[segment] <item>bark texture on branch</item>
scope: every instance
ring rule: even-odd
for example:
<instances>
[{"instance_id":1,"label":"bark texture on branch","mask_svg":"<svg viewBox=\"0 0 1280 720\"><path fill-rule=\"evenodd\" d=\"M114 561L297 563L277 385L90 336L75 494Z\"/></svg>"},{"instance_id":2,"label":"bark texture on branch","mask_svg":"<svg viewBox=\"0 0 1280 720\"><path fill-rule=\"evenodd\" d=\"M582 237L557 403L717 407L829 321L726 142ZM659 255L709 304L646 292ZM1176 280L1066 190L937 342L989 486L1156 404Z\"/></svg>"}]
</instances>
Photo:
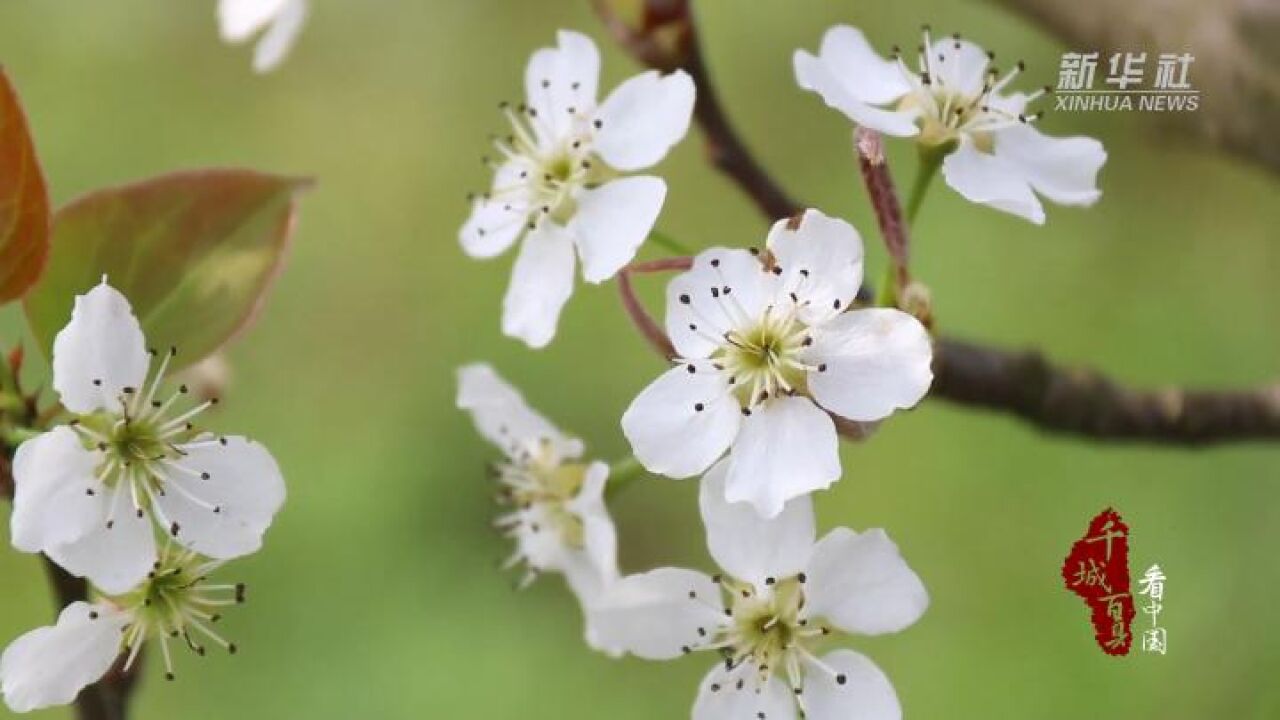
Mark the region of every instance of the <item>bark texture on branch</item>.
<instances>
[{"instance_id":1,"label":"bark texture on branch","mask_svg":"<svg viewBox=\"0 0 1280 720\"><path fill-rule=\"evenodd\" d=\"M1011 414L1045 431L1107 441L1137 441L1190 447L1251 440L1280 441L1280 385L1237 391L1171 389L1153 392L1136 391L1093 371L1060 368L1036 352L1009 352L955 339L937 339L932 396L962 405ZM609 0L594 0L595 6L620 43L640 62L667 71L681 68L690 74L698 90L695 117L703 132L711 161L748 195L770 220L790 216L802 210L753 156L729 120L705 65L689 0L646 0L647 10L638 21L629 22L615 14ZM1089 15L1093 24L1130 24L1139 29L1143 23L1120 12L1119 6L1099 0L1080 0L1100 6L1092 12L1085 12L1079 3L1066 5L1056 14ZM1254 109L1252 120L1230 137L1246 138L1248 127L1280 127L1280 93L1274 93L1268 109ZM1280 11L1258 0L1223 0L1227 6L1274 24ZM1200 0L1141 0L1139 6L1211 6L1219 4ZM1040 7L1046 16L1055 0L1000 0ZM1280 167L1280 136L1264 141L1274 143L1275 167Z\"/></svg>"},{"instance_id":2,"label":"bark texture on branch","mask_svg":"<svg viewBox=\"0 0 1280 720\"><path fill-rule=\"evenodd\" d=\"M1099 70L1100 74L1110 52L1147 52L1146 72L1153 73L1158 52L1190 53L1195 57L1188 79L1203 94L1197 112L1163 113L1157 119L1280 174L1280 66L1280 4L1272 0L1131 0L1123 3L1110 0L996 0L1000 4L1032 20L1077 51L1100 51Z\"/></svg>"},{"instance_id":3,"label":"bark texture on branch","mask_svg":"<svg viewBox=\"0 0 1280 720\"><path fill-rule=\"evenodd\" d=\"M1280 438L1280 384L1250 391L1200 391L1177 388L1145 392L1129 389L1094 371L1058 366L1036 351L1009 352L946 337L935 342L935 379L932 394L960 404L1010 413L1044 430L1108 441L1143 441L1193 446L1228 441Z\"/></svg>"}]
</instances>

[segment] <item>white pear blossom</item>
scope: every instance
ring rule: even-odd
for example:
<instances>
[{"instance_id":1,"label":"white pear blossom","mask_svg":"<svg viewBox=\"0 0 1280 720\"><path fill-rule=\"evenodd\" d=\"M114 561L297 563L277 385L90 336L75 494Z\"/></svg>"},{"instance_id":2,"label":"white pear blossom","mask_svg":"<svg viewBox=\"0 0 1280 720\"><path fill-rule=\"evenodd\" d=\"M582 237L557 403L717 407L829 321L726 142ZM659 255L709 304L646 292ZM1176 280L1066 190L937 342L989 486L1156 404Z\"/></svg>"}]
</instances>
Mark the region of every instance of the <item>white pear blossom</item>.
<instances>
[{"instance_id":1,"label":"white pear blossom","mask_svg":"<svg viewBox=\"0 0 1280 720\"><path fill-rule=\"evenodd\" d=\"M1088 206L1101 197L1095 179L1107 156L1100 142L1088 137L1050 138L1032 126L1044 113L1028 113L1028 105L1050 90L1046 87L1027 94L1006 90L1025 67L1020 61L1002 75L992 64L995 55L957 35L934 42L926 25L915 71L909 70L896 47L890 60L877 55L859 29L841 25L827 30L817 57L801 49L794 54L794 70L800 87L819 93L827 105L840 111L855 123L892 136L911 137L934 152L947 152L941 167L947 183L964 197L1041 224L1046 216L1036 193L1062 205Z\"/></svg>"},{"instance_id":2,"label":"white pear blossom","mask_svg":"<svg viewBox=\"0 0 1280 720\"><path fill-rule=\"evenodd\" d=\"M170 642L180 645L203 657L208 641L234 654L238 647L213 629L224 607L245 602L245 584L210 584L207 576L221 565L170 543L144 580L126 593L104 596L94 602L76 601L62 610L55 625L32 630L12 642L0 657L0 691L11 711L22 712L72 703L83 688L97 681L125 654L123 669L129 669L148 640L157 640L168 680L175 678Z\"/></svg>"},{"instance_id":3,"label":"white pear blossom","mask_svg":"<svg viewBox=\"0 0 1280 720\"><path fill-rule=\"evenodd\" d=\"M239 44L262 33L254 50L253 67L256 72L265 73L275 69L284 59L299 35L308 13L308 0L218 0L217 15L221 37L224 42Z\"/></svg>"},{"instance_id":4,"label":"white pear blossom","mask_svg":"<svg viewBox=\"0 0 1280 720\"><path fill-rule=\"evenodd\" d=\"M622 175L654 166L687 133L695 97L693 81L682 70L665 76L653 70L628 79L597 105L600 58L593 40L576 32L560 31L556 48L541 48L532 55L525 74L526 102L518 107L502 106L512 126L512 134L495 142L499 157L491 190L474 199L472 213L459 234L465 252L475 258L492 258L524 238L504 301L502 332L535 348L544 347L553 338L561 309L573 291L576 249L585 281L600 284L629 262L654 225L666 195L666 182L652 175Z\"/></svg>"},{"instance_id":5,"label":"white pear blossom","mask_svg":"<svg viewBox=\"0 0 1280 720\"><path fill-rule=\"evenodd\" d=\"M703 650L718 655L717 662L701 684L692 714L693 720L738 720L748 718L830 720L894 720L902 714L893 686L871 660L852 650L840 649L821 654L820 647L836 632L876 635L897 632L914 623L928 607L927 591L882 529L860 532L837 528L815 543L815 520L809 496L792 499L774 519L762 519L749 505L724 501L729 461L720 461L703 479L699 500L710 552L724 572L712 577L690 570L665 567L619 580L593 615L601 639L643 659L664 660Z\"/></svg>"},{"instance_id":6,"label":"white pear blossom","mask_svg":"<svg viewBox=\"0 0 1280 720\"><path fill-rule=\"evenodd\" d=\"M679 357L675 365L637 396L621 420L636 457L648 470L680 479L702 473L729 449L727 500L751 502L764 516L776 515L788 499L830 486L841 474L836 427L829 413L857 421L876 421L919 402L931 384L932 345L926 329L913 317L896 309L849 309L861 284L863 251L860 237L850 224L809 209L797 220L778 221L769 232L765 256L745 250L714 248L698 254L691 270L676 277L668 286L666 328Z\"/></svg>"},{"instance_id":7,"label":"white pear blossom","mask_svg":"<svg viewBox=\"0 0 1280 720\"><path fill-rule=\"evenodd\" d=\"M505 567L525 566L522 587L533 581L539 573L560 572L584 609L592 607L618 575L616 555L616 532L604 501L604 491L610 468L604 462L582 462L583 442L567 436L526 404L522 396L486 364L471 364L458 370L458 407L469 412L479 433L505 453L505 460L495 465L494 472L499 485L498 501L510 509L495 522L515 543L515 550ZM585 634L592 648L610 650L599 643L589 622Z\"/></svg>"},{"instance_id":8,"label":"white pear blossom","mask_svg":"<svg viewBox=\"0 0 1280 720\"><path fill-rule=\"evenodd\" d=\"M157 352L148 350L142 331L126 298L104 281L85 295L76 298L71 321L54 339L52 384L73 420L21 444L13 460L15 494L10 528L13 546L25 552L42 552L72 574L85 577L109 594L126 591L147 576L157 559L156 526L180 545L223 560L255 552L286 495L279 467L264 446L243 437L214 435L197 429L191 421L217 401L212 399L183 410L186 385L162 396L161 385L175 349L161 352L154 374L149 371Z\"/></svg>"}]
</instances>

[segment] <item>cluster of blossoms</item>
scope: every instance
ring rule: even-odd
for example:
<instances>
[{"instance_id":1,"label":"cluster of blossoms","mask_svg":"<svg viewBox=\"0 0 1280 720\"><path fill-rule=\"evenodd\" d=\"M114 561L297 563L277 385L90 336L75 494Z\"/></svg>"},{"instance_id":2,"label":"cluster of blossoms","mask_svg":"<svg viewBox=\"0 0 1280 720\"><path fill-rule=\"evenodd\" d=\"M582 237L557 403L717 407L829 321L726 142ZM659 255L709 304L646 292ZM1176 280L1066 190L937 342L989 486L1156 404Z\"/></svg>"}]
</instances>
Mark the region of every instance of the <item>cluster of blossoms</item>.
<instances>
[{"instance_id":1,"label":"cluster of blossoms","mask_svg":"<svg viewBox=\"0 0 1280 720\"><path fill-rule=\"evenodd\" d=\"M129 668L147 640L158 640L167 678L175 677L169 641L174 640L203 656L208 642L235 653L236 647L211 627L220 620L220 607L245 601L243 584L210 584L209 575L225 561L254 553L285 498L284 480L272 455L260 444L241 436L217 435L200 429L194 421L217 401L189 402L185 384L166 392L164 380L177 349L150 350L127 299L104 281L77 299L68 325L56 336L53 353L53 386L71 420L20 444L13 462L14 500L10 525L12 545L23 552L42 553L70 574L85 578L98 593L94 603L77 602L65 607L54 626L39 628L13 641L0 659L0 688L9 707L19 712L71 702L83 687L101 678L121 656Z\"/></svg>"},{"instance_id":2,"label":"cluster of blossoms","mask_svg":"<svg viewBox=\"0 0 1280 720\"><path fill-rule=\"evenodd\" d=\"M604 653L660 660L707 650L717 657L692 706L694 720L900 718L902 710L892 685L871 660L849 649L821 650L835 633L894 633L914 623L928 607L928 593L883 530L835 529L818 541L811 496L842 477L838 431L855 424L874 424L921 401L932 383L932 341L921 321L895 308L862 305L863 245L851 224L812 209L773 225L762 248L710 248L676 265L689 267L667 285L666 336L674 350L673 366L640 392L620 420L636 461L648 472L678 479L701 475L700 506L708 549L723 571L715 576L669 567L626 576L618 571L616 534L604 501L610 466L582 460L583 445L528 408L522 396L485 364L460 369L457 405L470 413L478 432L504 452L494 471L504 512L495 522L516 544L508 565L525 567L525 583L544 571L561 573L583 607L588 645ZM561 31L557 47L534 52L525 74L525 103L502 107L514 131L495 145L500 154L491 190L477 197L459 236L463 249L474 258L492 258L522 239L503 309L503 332L539 349L552 341L560 312L572 292L576 251L587 282L604 282L626 268L657 221L667 187L656 177L620 175L656 164L687 131L696 90L685 73L646 73L626 81L597 107L598 50L588 38ZM1085 138L1050 139L1034 129L1026 107L1040 95L1005 92L1022 65L1001 76L991 65L992 56L957 36L934 43L926 28L917 71L908 70L897 50L889 61L876 55L858 30L841 26L827 32L819 57L798 50L793 61L798 83L862 126L894 136L913 137L962 196L1041 223L1045 217L1036 193L1060 203L1084 205L1097 200L1096 175L1106 158L1099 142Z\"/></svg>"}]
</instances>

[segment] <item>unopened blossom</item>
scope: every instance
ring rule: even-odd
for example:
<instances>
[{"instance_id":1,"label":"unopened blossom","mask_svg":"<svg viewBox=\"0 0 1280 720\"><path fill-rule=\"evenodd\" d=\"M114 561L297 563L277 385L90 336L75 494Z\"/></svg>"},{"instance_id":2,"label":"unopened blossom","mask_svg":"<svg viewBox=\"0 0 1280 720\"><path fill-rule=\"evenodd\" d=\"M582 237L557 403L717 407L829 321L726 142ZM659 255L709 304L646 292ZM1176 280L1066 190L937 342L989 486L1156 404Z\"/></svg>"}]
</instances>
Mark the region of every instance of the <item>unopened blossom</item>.
<instances>
[{"instance_id":1,"label":"unopened blossom","mask_svg":"<svg viewBox=\"0 0 1280 720\"><path fill-rule=\"evenodd\" d=\"M577 254L585 281L598 284L614 276L634 255L655 224L667 193L664 180L652 175L626 175L656 165L687 132L694 102L694 84L683 70L666 75L650 71L631 77L598 104L599 54L593 40L576 32L560 31L557 47L540 49L532 55L525 73L525 102L517 107L501 106L512 126L511 134L495 140L497 157L492 189L474 199L472 211L459 236L465 252L474 258L494 258L523 238L504 303L502 331L538 349L553 339L561 310L573 291Z\"/></svg>"},{"instance_id":2,"label":"unopened blossom","mask_svg":"<svg viewBox=\"0 0 1280 720\"><path fill-rule=\"evenodd\" d=\"M174 680L173 647L184 647L202 657L210 644L234 654L238 647L213 629L225 607L245 602L244 584L210 584L207 576L221 564L170 544L140 584L121 594L105 595L93 602L77 601L62 610L55 625L35 629L14 640L0 657L0 689L10 710L22 712L71 703L83 688L99 680L124 654L124 670L129 669L148 640L158 647L167 679Z\"/></svg>"},{"instance_id":3,"label":"unopened blossom","mask_svg":"<svg viewBox=\"0 0 1280 720\"><path fill-rule=\"evenodd\" d=\"M875 421L916 404L930 387L932 347L927 331L914 317L892 308L850 309L862 281L863 244L855 229L846 222L809 209L799 219L778 221L769 232L766 253L716 247L698 254L691 270L676 277L668 286L666 328L678 356L674 366L639 394L624 414L621 424L637 458L650 471L679 479L702 473L729 449L727 501L748 501L766 516L776 515L788 499L830 486L841 474L834 414L855 421Z\"/></svg>"},{"instance_id":4,"label":"unopened blossom","mask_svg":"<svg viewBox=\"0 0 1280 720\"><path fill-rule=\"evenodd\" d=\"M308 0L219 0L217 15L221 38L226 42L239 44L261 34L254 49L253 67L256 72L263 73L273 70L284 60L297 38L305 21L308 11Z\"/></svg>"},{"instance_id":5,"label":"unopened blossom","mask_svg":"<svg viewBox=\"0 0 1280 720\"><path fill-rule=\"evenodd\" d=\"M498 485L497 500L506 509L494 524L515 543L515 550L505 564L507 568L523 567L522 587L532 582L539 573L560 572L585 609L593 606L607 587L617 578L616 533L603 498L610 468L604 462L583 460L583 442L567 436L526 404L521 394L486 364L473 364L459 368L457 405L470 413L477 431L504 453L504 459L495 464L493 472ZM589 624L585 635L590 646L604 650Z\"/></svg>"},{"instance_id":6,"label":"unopened blossom","mask_svg":"<svg viewBox=\"0 0 1280 720\"><path fill-rule=\"evenodd\" d=\"M241 436L216 435L200 430L193 422L217 400L189 403L186 385L164 391L164 378L176 349L149 350L139 324L126 298L104 281L76 300L70 322L54 339L52 385L72 420L21 444L12 464L15 492L10 530L13 546L27 552L42 552L72 574L87 578L107 593L121 593L137 585L152 570L157 558L157 532L210 558L227 559L252 553L261 547L262 537L286 497L280 469L266 447Z\"/></svg>"},{"instance_id":7,"label":"unopened blossom","mask_svg":"<svg viewBox=\"0 0 1280 720\"><path fill-rule=\"evenodd\" d=\"M849 649L823 650L840 632L873 635L897 632L914 623L928 607L927 591L886 534L879 528L860 533L840 527L816 542L814 516L809 496L792 499L775 518L763 519L748 505L724 501L728 462L722 460L704 478L699 500L710 552L724 573L713 576L687 569L663 568L620 579L593 615L602 640L644 659L665 660L703 651L715 657L714 665L702 682L692 711L693 720L792 719L827 720L895 720L902 716L899 702L890 681L870 659Z\"/></svg>"},{"instance_id":8,"label":"unopened blossom","mask_svg":"<svg viewBox=\"0 0 1280 720\"><path fill-rule=\"evenodd\" d=\"M968 200L991 206L1040 224L1044 222L1044 211L1037 194L1059 204L1087 206L1101 197L1095 179L1107 156L1100 141L1085 137L1053 138L1040 133L1034 126L1044 112L1030 112L1029 105L1051 90L1045 86L1028 94L1009 89L1025 67L1019 61L1002 74L993 64L994 54L957 35L934 41L927 26L912 70L896 46L889 60L877 55L859 29L841 25L826 31L817 57L801 49L794 54L795 73L800 87L816 92L830 105L858 124L892 136L913 137L926 151L946 153L941 169L948 184Z\"/></svg>"}]
</instances>

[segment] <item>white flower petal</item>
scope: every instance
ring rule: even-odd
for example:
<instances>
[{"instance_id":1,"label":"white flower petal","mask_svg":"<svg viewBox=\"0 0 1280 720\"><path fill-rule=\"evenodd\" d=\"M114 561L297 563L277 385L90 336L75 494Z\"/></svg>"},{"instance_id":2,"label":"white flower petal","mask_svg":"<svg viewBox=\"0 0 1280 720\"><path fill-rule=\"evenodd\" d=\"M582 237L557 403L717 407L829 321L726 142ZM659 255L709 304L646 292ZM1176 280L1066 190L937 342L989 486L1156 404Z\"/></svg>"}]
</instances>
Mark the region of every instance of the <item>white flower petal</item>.
<instances>
[{"instance_id":1,"label":"white flower petal","mask_svg":"<svg viewBox=\"0 0 1280 720\"><path fill-rule=\"evenodd\" d=\"M615 647L644 659L661 660L674 658L706 641L698 631L700 627L710 636L725 620L719 586L704 574L689 570L673 568L661 568L644 573L623 578L613 585L608 594L593 612L593 625L600 641L605 647Z\"/></svg>"},{"instance_id":2,"label":"white flower petal","mask_svg":"<svg viewBox=\"0 0 1280 720\"><path fill-rule=\"evenodd\" d=\"M823 36L819 54L822 61L836 77L841 79L851 94L865 103L884 104L896 100L909 91L910 87L896 61L882 57L871 46L859 29L845 25L838 25L829 29Z\"/></svg>"},{"instance_id":3,"label":"white flower petal","mask_svg":"<svg viewBox=\"0 0 1280 720\"><path fill-rule=\"evenodd\" d=\"M696 256L691 269L673 278L667 289L666 330L677 352L684 358L706 358L723 343L723 335L728 331L755 320L776 294L779 283L778 278L766 271L759 259L749 251L717 247L703 251Z\"/></svg>"},{"instance_id":4,"label":"white flower petal","mask_svg":"<svg viewBox=\"0 0 1280 720\"><path fill-rule=\"evenodd\" d=\"M959 147L944 158L942 172L947 183L969 201L991 206L1018 216L1037 224L1043 224L1045 215L1040 202L1034 195L1022 169L997 156L979 151L968 139L962 138Z\"/></svg>"},{"instance_id":5,"label":"white flower petal","mask_svg":"<svg viewBox=\"0 0 1280 720\"><path fill-rule=\"evenodd\" d=\"M825 617L836 626L848 632L875 635L900 631L914 623L928 607L929 598L921 580L903 559L896 545L882 529L871 529L859 534L847 528L836 528L817 543L807 570L806 595L808 612L817 617Z\"/></svg>"},{"instance_id":6,"label":"white flower petal","mask_svg":"<svg viewBox=\"0 0 1280 720\"><path fill-rule=\"evenodd\" d=\"M65 407L75 413L84 414L100 409L119 410L121 390L126 387L138 388L145 379L150 360L141 328L126 298L104 281L85 294L76 297L70 322L56 335L53 347L53 385Z\"/></svg>"},{"instance_id":7,"label":"white flower petal","mask_svg":"<svg viewBox=\"0 0 1280 720\"><path fill-rule=\"evenodd\" d=\"M48 557L68 572L78 577L85 577L105 593L115 595L127 592L139 584L152 569L157 558L154 524L149 515L137 516L130 502L127 489L115 491L125 493L116 504L117 509L112 526L109 530L104 523L73 543L46 548L45 552Z\"/></svg>"},{"instance_id":8,"label":"white flower petal","mask_svg":"<svg viewBox=\"0 0 1280 720\"><path fill-rule=\"evenodd\" d=\"M282 62L295 42L306 19L308 8L307 0L288 0L272 21L270 27L258 42L254 50L253 67L256 72L263 73L273 70Z\"/></svg>"},{"instance_id":9,"label":"white flower petal","mask_svg":"<svg viewBox=\"0 0 1280 720\"><path fill-rule=\"evenodd\" d=\"M458 382L457 407L469 412L478 433L512 458L544 442L552 442L560 458L575 458L581 455L583 448L580 440L566 437L554 424L528 406L521 393L508 383L488 364L477 363L460 367L457 372Z\"/></svg>"},{"instance_id":10,"label":"white flower petal","mask_svg":"<svg viewBox=\"0 0 1280 720\"><path fill-rule=\"evenodd\" d=\"M724 453L737 434L741 421L741 409L736 399L730 394L727 379L707 361L673 367L655 380L635 398L622 417L621 425L636 457L649 471L675 478L684 478L703 472Z\"/></svg>"},{"instance_id":11,"label":"white flower petal","mask_svg":"<svg viewBox=\"0 0 1280 720\"><path fill-rule=\"evenodd\" d=\"M792 229L793 220L779 220L770 230L767 243L780 271L779 300L785 302L782 296L794 296L800 305L800 318L808 325L821 323L848 308L860 289L863 273L863 243L856 229L844 220L830 217L815 209L807 209L796 228Z\"/></svg>"},{"instance_id":12,"label":"white flower petal","mask_svg":"<svg viewBox=\"0 0 1280 720\"><path fill-rule=\"evenodd\" d=\"M286 492L283 476L271 453L261 444L239 436L226 436L217 441L208 440L181 447L183 458L170 467L165 485L165 495L159 498L159 505L165 521L178 527L174 541L211 558L228 559L256 552L261 547L262 537L285 500Z\"/></svg>"},{"instance_id":13,"label":"white flower petal","mask_svg":"<svg viewBox=\"0 0 1280 720\"><path fill-rule=\"evenodd\" d=\"M815 521L811 501L806 495L792 499L776 517L764 520L751 504L726 502L725 487L729 464L729 460L721 460L705 475L701 483L699 505L707 536L708 549L719 566L732 576L761 588L767 578L781 579L797 575L806 568L815 540Z\"/></svg>"},{"instance_id":14,"label":"white flower petal","mask_svg":"<svg viewBox=\"0 0 1280 720\"><path fill-rule=\"evenodd\" d=\"M97 459L94 453L85 449L77 434L68 427L59 426L21 444L14 457L13 474L15 489L10 527L12 543L17 549L27 552L38 552L50 547L79 540L105 521L104 495L95 474Z\"/></svg>"},{"instance_id":15,"label":"white flower petal","mask_svg":"<svg viewBox=\"0 0 1280 720\"><path fill-rule=\"evenodd\" d=\"M821 668L810 662L805 666L805 682L803 695L809 720L900 720L902 712L895 690L886 676L871 660L851 650L837 650L822 657L822 664L827 667Z\"/></svg>"},{"instance_id":16,"label":"white flower petal","mask_svg":"<svg viewBox=\"0 0 1280 720\"><path fill-rule=\"evenodd\" d=\"M828 415L805 397L782 397L772 399L757 408L745 420L731 451L725 498L730 502L749 502L764 517L776 517L790 499L831 486L840 476L838 444L834 423Z\"/></svg>"},{"instance_id":17,"label":"white flower petal","mask_svg":"<svg viewBox=\"0 0 1280 720\"><path fill-rule=\"evenodd\" d=\"M695 99L695 86L686 72L678 71L664 76L653 70L630 78L615 89L600 107L594 119L600 125L595 138L595 150L610 166L623 171L639 170L657 164L688 131Z\"/></svg>"},{"instance_id":18,"label":"white flower petal","mask_svg":"<svg viewBox=\"0 0 1280 720\"><path fill-rule=\"evenodd\" d=\"M504 189L500 195L496 194L487 197L479 197L474 200L471 214L460 231L460 241L464 251L472 258L483 259L494 257L506 251L524 231L528 222L528 200L511 188L523 187L518 178L521 171L519 163L509 162L499 167L495 174L494 185Z\"/></svg>"},{"instance_id":19,"label":"white flower petal","mask_svg":"<svg viewBox=\"0 0 1280 720\"><path fill-rule=\"evenodd\" d=\"M946 38L933 42L931 60L940 87L966 97L976 97L981 95L986 78L986 71L989 60L987 52L973 42L963 39Z\"/></svg>"},{"instance_id":20,"label":"white flower petal","mask_svg":"<svg viewBox=\"0 0 1280 720\"><path fill-rule=\"evenodd\" d=\"M568 504L568 509L579 517L583 525L583 548L570 554L563 570L566 580L582 607L586 622L585 634L588 645L593 649L615 656L622 655L623 648L606 645L594 625L594 616L590 609L597 607L618 579L616 530L605 503L604 494L609 472L608 466L601 462L593 462L588 468L584 483L577 497Z\"/></svg>"},{"instance_id":21,"label":"white flower petal","mask_svg":"<svg viewBox=\"0 0 1280 720\"><path fill-rule=\"evenodd\" d=\"M533 503L528 507L517 511L520 521L513 531L519 557L523 558L529 567L539 572L562 572L569 564L573 549L566 544L561 534L557 529L557 518L553 509L544 503Z\"/></svg>"},{"instance_id":22,"label":"white flower petal","mask_svg":"<svg viewBox=\"0 0 1280 720\"><path fill-rule=\"evenodd\" d=\"M769 720L795 720L796 708L791 689L775 674L760 688L754 664L743 662L728 671L723 664L716 664L701 682L692 713L693 720L756 720L763 717Z\"/></svg>"},{"instance_id":23,"label":"white flower petal","mask_svg":"<svg viewBox=\"0 0 1280 720\"><path fill-rule=\"evenodd\" d=\"M572 294L575 262L573 242L567 231L553 222L546 221L526 236L513 268L510 284L504 299L502 324L503 334L523 340L530 348L539 349L546 346L554 336L562 308Z\"/></svg>"},{"instance_id":24,"label":"white flower petal","mask_svg":"<svg viewBox=\"0 0 1280 720\"><path fill-rule=\"evenodd\" d=\"M619 270L633 259L638 249L654 226L666 196L666 184L662 179L650 176L637 176L613 180L598 188L585 190L578 197L578 209L572 225L582 263L583 278L589 282L599 283L613 277Z\"/></svg>"},{"instance_id":25,"label":"white flower petal","mask_svg":"<svg viewBox=\"0 0 1280 720\"><path fill-rule=\"evenodd\" d=\"M609 475L609 465L598 461L588 465L583 485L578 494L568 505L568 509L580 518L583 524L584 554L589 560L595 575L601 579L602 589L618 578L617 555L617 540L615 527L606 505L604 495ZM597 598L583 598L584 603L594 602Z\"/></svg>"},{"instance_id":26,"label":"white flower petal","mask_svg":"<svg viewBox=\"0 0 1280 720\"><path fill-rule=\"evenodd\" d=\"M233 43L244 41L259 31L279 15L290 0L219 0L217 12L220 34L224 41Z\"/></svg>"},{"instance_id":27,"label":"white flower petal","mask_svg":"<svg viewBox=\"0 0 1280 720\"><path fill-rule=\"evenodd\" d=\"M0 659L0 688L10 709L20 713L53 706L70 704L84 687L98 680L108 671L120 653L123 629L130 623L130 616L106 604L74 602L62 610L55 625L40 627L19 637L8 646Z\"/></svg>"},{"instance_id":28,"label":"white flower petal","mask_svg":"<svg viewBox=\"0 0 1280 720\"><path fill-rule=\"evenodd\" d=\"M573 126L575 113L584 112L595 106L600 67L599 53L595 43L587 36L577 32L561 30L557 34L558 47L540 49L531 56L525 75L526 101L538 118L533 124L540 141L549 143L567 133Z\"/></svg>"},{"instance_id":29,"label":"white flower petal","mask_svg":"<svg viewBox=\"0 0 1280 720\"><path fill-rule=\"evenodd\" d=\"M848 71L831 67L821 59L799 49L793 56L793 64L797 82L802 89L817 92L829 107L838 110L855 123L891 136L906 137L917 135L920 131L915 122L919 111L913 110L899 111L882 109L857 97L841 78Z\"/></svg>"},{"instance_id":30,"label":"white flower petal","mask_svg":"<svg viewBox=\"0 0 1280 720\"><path fill-rule=\"evenodd\" d=\"M1017 167L1036 191L1057 203L1067 205L1090 205L1100 197L1101 193L1097 186L1097 175L1108 157L1100 141L1086 137L1053 138L1045 135L1029 125L1018 124L994 133L994 153L1003 160Z\"/></svg>"},{"instance_id":31,"label":"white flower petal","mask_svg":"<svg viewBox=\"0 0 1280 720\"><path fill-rule=\"evenodd\" d=\"M849 311L813 330L813 343L806 355L807 361L823 369L808 372L809 391L821 406L843 417L864 422L884 418L896 410L912 407L927 393L932 381L932 344L927 331L919 321L908 313L888 308L870 308Z\"/></svg>"}]
</instances>

